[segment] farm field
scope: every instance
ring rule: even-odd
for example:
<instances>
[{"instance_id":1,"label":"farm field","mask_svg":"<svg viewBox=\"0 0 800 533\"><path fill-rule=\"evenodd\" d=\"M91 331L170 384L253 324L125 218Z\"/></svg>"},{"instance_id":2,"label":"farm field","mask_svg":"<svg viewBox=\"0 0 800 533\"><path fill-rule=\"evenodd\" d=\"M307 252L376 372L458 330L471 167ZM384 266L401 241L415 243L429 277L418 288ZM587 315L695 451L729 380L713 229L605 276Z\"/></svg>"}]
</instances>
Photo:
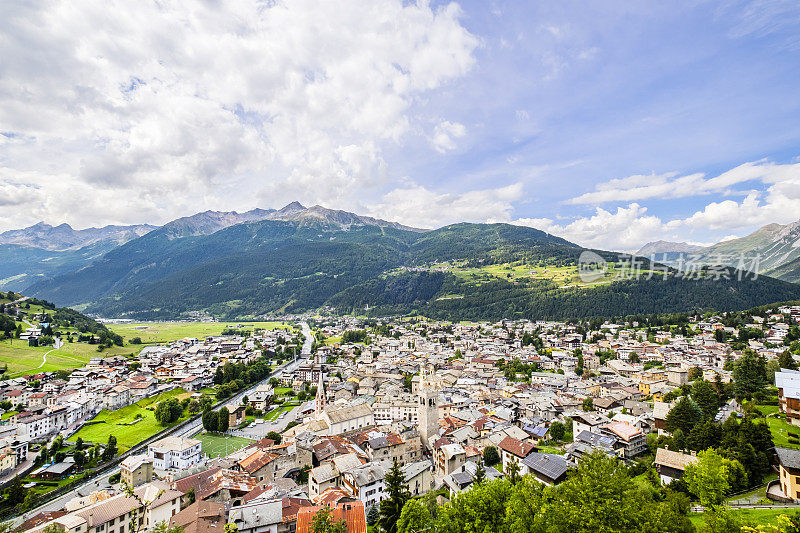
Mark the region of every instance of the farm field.
<instances>
[{"instance_id":1,"label":"farm field","mask_svg":"<svg viewBox=\"0 0 800 533\"><path fill-rule=\"evenodd\" d=\"M111 434L117 438L117 445L121 453L142 441L164 429L169 426L162 426L155 420L154 411L156 403L174 396L180 398L189 393L182 389L175 389L154 397L145 399L137 403L115 411L102 410L92 421L99 421L100 423L91 424L84 427L69 439L73 441L80 437L86 442L105 444ZM141 418L136 421L139 414Z\"/></svg>"},{"instance_id":2,"label":"farm field","mask_svg":"<svg viewBox=\"0 0 800 533\"><path fill-rule=\"evenodd\" d=\"M168 343L186 337L204 338L208 336L219 335L224 330L229 328L240 329L292 329L292 323L278 322L164 322L142 323L108 324L109 329L123 337L127 343L135 337L141 338L143 344ZM239 324L243 328L236 328Z\"/></svg>"},{"instance_id":3,"label":"farm field","mask_svg":"<svg viewBox=\"0 0 800 533\"><path fill-rule=\"evenodd\" d=\"M142 348L132 346L120 347L116 346L97 352L97 345L92 345L85 343L65 343L60 349L51 352L53 347L29 347L26 341L17 339L13 340L8 339L0 341L0 364L8 364L8 375L11 377L42 372L83 367L93 357L115 355L136 354ZM43 355L49 352L47 362L43 365Z\"/></svg>"},{"instance_id":4,"label":"farm field","mask_svg":"<svg viewBox=\"0 0 800 533\"><path fill-rule=\"evenodd\" d=\"M241 437L217 435L202 432L192 437L201 442L202 452L212 458L223 456L223 457L240 449L253 442L252 440Z\"/></svg>"}]
</instances>

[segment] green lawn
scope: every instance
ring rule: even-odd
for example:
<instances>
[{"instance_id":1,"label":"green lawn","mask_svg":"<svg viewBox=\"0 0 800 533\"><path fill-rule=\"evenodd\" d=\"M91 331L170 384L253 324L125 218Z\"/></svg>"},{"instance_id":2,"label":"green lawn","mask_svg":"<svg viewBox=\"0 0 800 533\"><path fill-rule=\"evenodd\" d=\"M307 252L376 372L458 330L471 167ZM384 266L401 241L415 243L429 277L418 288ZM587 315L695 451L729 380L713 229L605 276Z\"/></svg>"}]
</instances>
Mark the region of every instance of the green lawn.
<instances>
[{"instance_id":1,"label":"green lawn","mask_svg":"<svg viewBox=\"0 0 800 533\"><path fill-rule=\"evenodd\" d=\"M760 405L756 407L767 416L766 421L770 428L774 444L779 447L800 449L799 445L789 443L789 431L800 436L800 427L789 424L778 412L778 408L775 406Z\"/></svg>"},{"instance_id":2,"label":"green lawn","mask_svg":"<svg viewBox=\"0 0 800 533\"><path fill-rule=\"evenodd\" d=\"M747 523L754 525L771 525L776 524L779 516L784 514L790 516L800 510L800 507L790 507L778 509L736 509L732 511ZM689 518L696 528L700 528L704 523L704 518L702 513L689 513Z\"/></svg>"},{"instance_id":3,"label":"green lawn","mask_svg":"<svg viewBox=\"0 0 800 533\"><path fill-rule=\"evenodd\" d=\"M141 347L122 347L114 346L101 352L97 352L97 345L92 345L85 343L65 343L60 349L51 352L53 347L29 347L27 341L7 339L0 341L0 364L8 364L8 376L13 377L28 374L65 369L72 369L82 367L93 357L134 353L138 353ZM47 362L43 365L43 355L49 352Z\"/></svg>"},{"instance_id":4,"label":"green lawn","mask_svg":"<svg viewBox=\"0 0 800 533\"><path fill-rule=\"evenodd\" d=\"M110 435L115 435L120 454L133 446L164 429L155 419L154 414L155 403L168 398L188 394L182 389L175 389L152 398L145 399L140 402L115 411L102 410L93 420L102 422L88 425L69 438L73 441L80 437L86 442L105 444ZM138 414L143 417L138 421L134 423ZM152 409L146 409L148 405Z\"/></svg>"},{"instance_id":5,"label":"green lawn","mask_svg":"<svg viewBox=\"0 0 800 533\"><path fill-rule=\"evenodd\" d=\"M293 390L291 387L275 387L274 390L275 395L279 397L284 396Z\"/></svg>"},{"instance_id":6,"label":"green lawn","mask_svg":"<svg viewBox=\"0 0 800 533\"><path fill-rule=\"evenodd\" d=\"M543 445L538 447L538 451L542 453L548 453L558 455L564 455L565 452L561 448L552 446L547 446Z\"/></svg>"},{"instance_id":7,"label":"green lawn","mask_svg":"<svg viewBox=\"0 0 800 533\"><path fill-rule=\"evenodd\" d=\"M290 329L294 326L289 323L272 321L272 322L166 322L114 324L110 325L110 329L124 338L126 342L135 337L139 337L144 344L165 343L175 341L185 337L204 338L209 336L220 335L223 330L241 325L246 329L252 330L256 328L273 330L274 329Z\"/></svg>"},{"instance_id":8,"label":"green lawn","mask_svg":"<svg viewBox=\"0 0 800 533\"><path fill-rule=\"evenodd\" d=\"M240 437L230 436L215 435L202 432L192 437L202 442L202 452L210 457L214 458L228 455L240 449L253 442L252 440Z\"/></svg>"},{"instance_id":9,"label":"green lawn","mask_svg":"<svg viewBox=\"0 0 800 533\"><path fill-rule=\"evenodd\" d=\"M276 420L279 415L283 412L287 412L300 405L301 404L294 402L289 403L281 405L281 406L273 409L264 415L264 419L268 421L272 421Z\"/></svg>"}]
</instances>

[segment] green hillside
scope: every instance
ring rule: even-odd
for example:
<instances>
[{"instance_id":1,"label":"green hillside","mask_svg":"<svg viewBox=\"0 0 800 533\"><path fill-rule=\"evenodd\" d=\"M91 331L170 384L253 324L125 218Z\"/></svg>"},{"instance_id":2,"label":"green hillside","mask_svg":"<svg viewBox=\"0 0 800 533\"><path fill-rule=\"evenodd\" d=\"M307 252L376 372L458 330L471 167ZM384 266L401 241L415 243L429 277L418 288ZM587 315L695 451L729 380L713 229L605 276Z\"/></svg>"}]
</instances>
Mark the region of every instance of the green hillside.
<instances>
[{"instance_id":1,"label":"green hillside","mask_svg":"<svg viewBox=\"0 0 800 533\"><path fill-rule=\"evenodd\" d=\"M87 268L34 285L33 293L104 316L124 316L144 320L164 320L185 317L188 311L204 311L225 319L267 314L326 309L341 313L394 314L419 313L434 317L467 319L530 318L562 318L711 309L732 310L800 297L799 286L764 277L746 281L692 281L671 277L664 282L661 275L647 276L649 265L643 265L643 279L617 278L617 266L610 264L606 276L590 284L579 280L577 262L583 249L567 241L532 228L503 224L457 224L426 232L368 224L344 226L306 217L303 221L267 220L234 225L211 234L178 237L169 225L116 248ZM618 254L598 251L608 261L615 261Z\"/></svg>"}]
</instances>

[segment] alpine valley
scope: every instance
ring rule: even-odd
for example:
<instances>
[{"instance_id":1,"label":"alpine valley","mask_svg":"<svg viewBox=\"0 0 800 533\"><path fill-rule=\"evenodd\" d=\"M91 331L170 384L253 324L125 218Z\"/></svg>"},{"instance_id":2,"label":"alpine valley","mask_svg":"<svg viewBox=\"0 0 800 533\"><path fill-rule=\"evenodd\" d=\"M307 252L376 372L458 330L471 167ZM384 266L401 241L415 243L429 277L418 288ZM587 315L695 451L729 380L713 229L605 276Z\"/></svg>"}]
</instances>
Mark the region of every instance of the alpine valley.
<instances>
[{"instance_id":1,"label":"alpine valley","mask_svg":"<svg viewBox=\"0 0 800 533\"><path fill-rule=\"evenodd\" d=\"M416 314L440 319L493 320L505 318L558 319L714 310L739 310L774 302L800 299L797 257L786 242L798 224L761 230L752 247L771 252L769 268L782 280L768 276L722 279L700 274L700 279L684 279L677 271L644 261L643 276L623 276L616 252L595 251L610 263L604 275L588 283L580 280L577 261L584 248L533 228L504 224L459 223L428 231L319 206L307 208L294 202L279 210L254 210L244 213L210 211L175 220L161 227L139 226L76 230L65 225L53 227L40 224L0 235L0 257L2 264L0 289L19 291L94 315L150 320L183 318L199 312L222 318L238 318L322 310L331 313L377 315ZM641 252L699 252L695 247L658 242ZM741 246L732 240L717 246Z\"/></svg>"}]
</instances>

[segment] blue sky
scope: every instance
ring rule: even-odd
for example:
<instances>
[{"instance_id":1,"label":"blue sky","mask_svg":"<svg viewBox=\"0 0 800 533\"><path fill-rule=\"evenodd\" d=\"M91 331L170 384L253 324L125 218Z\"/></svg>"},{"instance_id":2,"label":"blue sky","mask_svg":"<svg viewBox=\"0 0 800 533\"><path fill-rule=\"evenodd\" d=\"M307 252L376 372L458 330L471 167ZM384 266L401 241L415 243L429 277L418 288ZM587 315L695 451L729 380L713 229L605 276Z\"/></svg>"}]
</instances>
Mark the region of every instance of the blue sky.
<instances>
[{"instance_id":1,"label":"blue sky","mask_svg":"<svg viewBox=\"0 0 800 533\"><path fill-rule=\"evenodd\" d=\"M432 166L450 188L479 187L488 174L496 185L524 182L525 198L515 203L515 217L548 218L564 223L593 215L598 205L611 211L631 203L615 201L572 206L565 201L594 189L597 183L638 174L697 173L715 176L747 162L763 160L792 164L800 153L800 69L800 4L788 2L737 3L567 2L464 3L464 25L483 40L472 72L428 104L467 126L468 133L459 143L459 148L433 165L425 155L408 161L408 175L426 174ZM665 222L688 217L715 201L740 201L752 190L764 192L767 187L758 180L740 183L736 188L673 199L649 198L638 203ZM773 219L767 209L765 215L730 221L729 231L691 225L664 232L664 236L702 242L745 233ZM800 218L800 204L796 210L775 221L786 222Z\"/></svg>"},{"instance_id":2,"label":"blue sky","mask_svg":"<svg viewBox=\"0 0 800 533\"><path fill-rule=\"evenodd\" d=\"M743 235L769 222L788 223L800 218L800 3L794 1L668 2L416 2L343 0L326 6L310 0L265 3L251 0L216 5L200 2L97 5L91 2L63 0L0 6L0 55L12 59L0 65L0 231L41 220L84 227L115 223L158 223L206 209L233 210L280 206L294 199L429 227L460 221L503 221L534 226L585 245L630 251L656 238L703 243Z\"/></svg>"}]
</instances>

